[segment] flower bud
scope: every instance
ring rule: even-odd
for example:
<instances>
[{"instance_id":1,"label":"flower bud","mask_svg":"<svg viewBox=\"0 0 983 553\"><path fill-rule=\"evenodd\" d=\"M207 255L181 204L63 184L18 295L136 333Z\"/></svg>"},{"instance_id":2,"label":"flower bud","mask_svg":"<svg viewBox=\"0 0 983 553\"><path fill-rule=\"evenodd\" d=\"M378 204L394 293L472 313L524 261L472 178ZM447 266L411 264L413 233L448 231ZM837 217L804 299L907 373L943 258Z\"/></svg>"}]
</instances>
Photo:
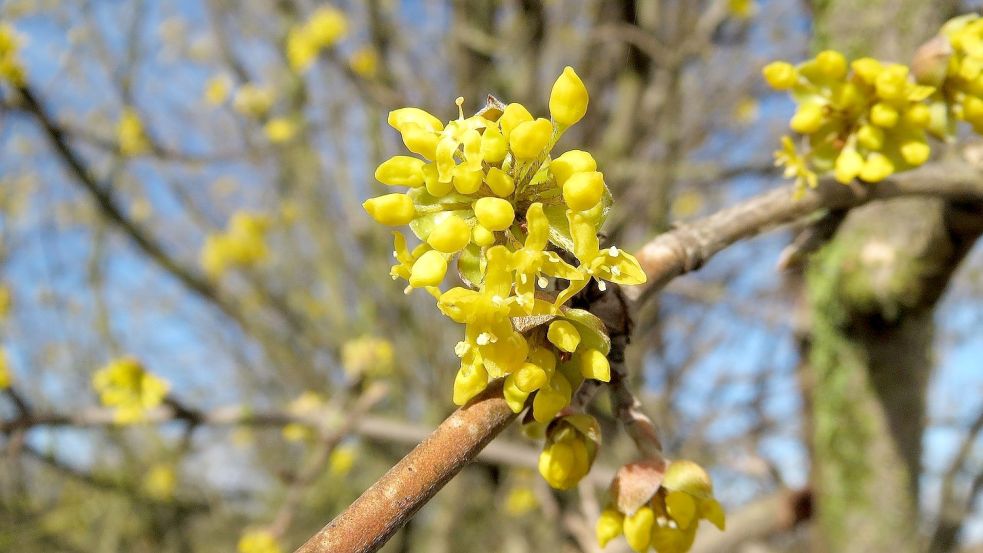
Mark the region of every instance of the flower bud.
<instances>
[{"instance_id":1,"label":"flower bud","mask_svg":"<svg viewBox=\"0 0 983 553\"><path fill-rule=\"evenodd\" d=\"M549 326L547 333L547 337L549 341L562 351L573 353L575 351L580 342L581 338L579 333L576 329L573 324L565 320L555 320Z\"/></svg>"},{"instance_id":2,"label":"flower bud","mask_svg":"<svg viewBox=\"0 0 983 553\"><path fill-rule=\"evenodd\" d=\"M472 238L475 244L482 247L486 247L495 243L495 237L493 232L480 224L476 224L472 231Z\"/></svg>"},{"instance_id":3,"label":"flower bud","mask_svg":"<svg viewBox=\"0 0 983 553\"><path fill-rule=\"evenodd\" d=\"M580 354L580 363L581 375L586 379L592 379L604 382L609 382L611 377L610 368L610 364L606 356L598 350L592 348L585 351Z\"/></svg>"},{"instance_id":4,"label":"flower bud","mask_svg":"<svg viewBox=\"0 0 983 553\"><path fill-rule=\"evenodd\" d=\"M877 151L883 149L885 135L883 130L877 127L870 125L864 125L857 131L857 136L858 144L870 150Z\"/></svg>"},{"instance_id":5,"label":"flower bud","mask_svg":"<svg viewBox=\"0 0 983 553\"><path fill-rule=\"evenodd\" d=\"M843 184L848 184L860 173L864 165L863 157L859 154L855 148L849 147L843 149L837 157L835 164L834 176L837 181Z\"/></svg>"},{"instance_id":6,"label":"flower bud","mask_svg":"<svg viewBox=\"0 0 983 553\"><path fill-rule=\"evenodd\" d=\"M870 119L873 124L883 128L893 128L897 123L899 116L895 108L883 102L879 102L872 107L870 111Z\"/></svg>"},{"instance_id":7,"label":"flower bud","mask_svg":"<svg viewBox=\"0 0 983 553\"><path fill-rule=\"evenodd\" d=\"M979 123L983 123L983 99L979 98L979 97L967 95L963 100L963 118L967 121L974 124Z\"/></svg>"},{"instance_id":8,"label":"flower bud","mask_svg":"<svg viewBox=\"0 0 983 553\"><path fill-rule=\"evenodd\" d=\"M879 73L875 81L876 91L878 96L886 100L899 100L905 97L906 93L908 72L908 67L897 64L892 64Z\"/></svg>"},{"instance_id":9,"label":"flower bud","mask_svg":"<svg viewBox=\"0 0 983 553\"><path fill-rule=\"evenodd\" d=\"M681 491L699 498L709 498L713 496L713 485L709 475L700 465L688 460L675 460L670 463L666 470L662 485L662 487L670 491Z\"/></svg>"},{"instance_id":10,"label":"flower bud","mask_svg":"<svg viewBox=\"0 0 983 553\"><path fill-rule=\"evenodd\" d=\"M865 57L852 61L851 66L854 72L861 80L870 85L874 85L878 76L883 69L882 64L875 58Z\"/></svg>"},{"instance_id":11,"label":"flower bud","mask_svg":"<svg viewBox=\"0 0 983 553\"><path fill-rule=\"evenodd\" d=\"M514 179L509 175L497 167L492 167L488 172L485 178L486 183L497 196L504 197L511 195L515 189Z\"/></svg>"},{"instance_id":12,"label":"flower bud","mask_svg":"<svg viewBox=\"0 0 983 553\"><path fill-rule=\"evenodd\" d=\"M568 381L561 375L555 373L548 384L537 391L533 403L533 415L535 420L539 422L547 422L551 420L564 408L569 404L572 396L572 389Z\"/></svg>"},{"instance_id":13,"label":"flower bud","mask_svg":"<svg viewBox=\"0 0 983 553\"><path fill-rule=\"evenodd\" d=\"M642 552L648 549L651 539L653 525L655 520L654 511L648 506L643 506L634 513L625 517L623 527L624 534L629 545L635 552Z\"/></svg>"},{"instance_id":14,"label":"flower bud","mask_svg":"<svg viewBox=\"0 0 983 553\"><path fill-rule=\"evenodd\" d=\"M914 104L908 108L903 117L905 122L912 127L921 128L925 128L931 123L931 111L929 107L923 104Z\"/></svg>"},{"instance_id":15,"label":"flower bud","mask_svg":"<svg viewBox=\"0 0 983 553\"><path fill-rule=\"evenodd\" d=\"M563 184L562 192L564 200L568 207L576 211L584 211L592 208L598 204L602 196L605 187L602 173L595 171L575 173Z\"/></svg>"},{"instance_id":16,"label":"flower bud","mask_svg":"<svg viewBox=\"0 0 983 553\"><path fill-rule=\"evenodd\" d=\"M905 161L912 166L918 166L924 164L928 159L931 153L930 146L923 140L907 140L900 146L900 152Z\"/></svg>"},{"instance_id":17,"label":"flower bud","mask_svg":"<svg viewBox=\"0 0 983 553\"><path fill-rule=\"evenodd\" d=\"M567 66L555 82L552 88L549 101L549 107L552 118L558 125L570 126L578 122L586 114L589 98L588 92L583 82L571 67Z\"/></svg>"},{"instance_id":18,"label":"flower bud","mask_svg":"<svg viewBox=\"0 0 983 553\"><path fill-rule=\"evenodd\" d=\"M491 125L484 130L481 139L480 148L482 159L489 163L498 163L505 159L507 152L508 144L504 136L499 129L497 125Z\"/></svg>"},{"instance_id":19,"label":"flower bud","mask_svg":"<svg viewBox=\"0 0 983 553\"><path fill-rule=\"evenodd\" d=\"M467 223L459 216L451 214L434 228L427 237L427 243L437 251L450 254L461 250L470 242L471 234L471 230Z\"/></svg>"},{"instance_id":20,"label":"flower bud","mask_svg":"<svg viewBox=\"0 0 983 553\"><path fill-rule=\"evenodd\" d=\"M819 130L822 126L825 119L822 106L815 104L804 104L799 107L791 120L789 125L792 130L801 134L811 134Z\"/></svg>"},{"instance_id":21,"label":"flower bud","mask_svg":"<svg viewBox=\"0 0 983 553\"><path fill-rule=\"evenodd\" d=\"M894 173L894 164L884 155L877 152L873 152L868 155L863 168L859 175L861 179L869 183L880 182Z\"/></svg>"},{"instance_id":22,"label":"flower bud","mask_svg":"<svg viewBox=\"0 0 983 553\"><path fill-rule=\"evenodd\" d=\"M423 171L424 161L410 156L393 156L379 165L375 172L375 178L379 181L386 185L418 187L424 184L424 178Z\"/></svg>"},{"instance_id":23,"label":"flower bud","mask_svg":"<svg viewBox=\"0 0 983 553\"><path fill-rule=\"evenodd\" d=\"M511 133L509 140L510 147L517 160L530 160L535 159L542 155L548 146L553 132L553 127L550 121L542 117L533 121L526 121L518 124Z\"/></svg>"},{"instance_id":24,"label":"flower bud","mask_svg":"<svg viewBox=\"0 0 983 553\"><path fill-rule=\"evenodd\" d=\"M511 132L520 124L534 119L527 109L521 104L517 103L512 103L507 106L499 120L501 125L502 133L506 141L510 140Z\"/></svg>"},{"instance_id":25,"label":"flower bud","mask_svg":"<svg viewBox=\"0 0 983 553\"><path fill-rule=\"evenodd\" d=\"M438 171L435 164L430 163L423 166L422 171L424 177L424 181L427 192L437 198L445 196L453 190L452 180L442 183L438 177Z\"/></svg>"},{"instance_id":26,"label":"flower bud","mask_svg":"<svg viewBox=\"0 0 983 553\"><path fill-rule=\"evenodd\" d=\"M443 254L435 250L431 250L426 252L418 259L413 264L409 281L410 286L417 288L431 286L438 286L445 276L447 269L447 261Z\"/></svg>"},{"instance_id":27,"label":"flower bud","mask_svg":"<svg viewBox=\"0 0 983 553\"><path fill-rule=\"evenodd\" d=\"M457 374L454 383L453 400L456 405L464 405L474 397L484 390L487 385L488 379L488 374L484 367L480 364L463 364Z\"/></svg>"},{"instance_id":28,"label":"flower bud","mask_svg":"<svg viewBox=\"0 0 983 553\"><path fill-rule=\"evenodd\" d=\"M411 198L405 194L393 193L369 199L363 203L363 207L369 215L382 225L397 226L407 224L416 217L416 210Z\"/></svg>"},{"instance_id":29,"label":"flower bud","mask_svg":"<svg viewBox=\"0 0 983 553\"><path fill-rule=\"evenodd\" d=\"M505 380L503 388L503 396L510 408L515 413L519 413L525 406L529 393L520 389L516 383L517 373L513 373L508 375Z\"/></svg>"},{"instance_id":30,"label":"flower bud","mask_svg":"<svg viewBox=\"0 0 983 553\"><path fill-rule=\"evenodd\" d=\"M530 393L539 389L546 384L548 380L548 375L542 367L526 361L515 373L515 386L524 392Z\"/></svg>"},{"instance_id":31,"label":"flower bud","mask_svg":"<svg viewBox=\"0 0 983 553\"><path fill-rule=\"evenodd\" d=\"M467 195L473 194L480 189L482 182L483 174L481 170L473 171L468 170L464 165L459 165L453 171L453 176L452 180L454 189L459 193Z\"/></svg>"},{"instance_id":32,"label":"flower bud","mask_svg":"<svg viewBox=\"0 0 983 553\"><path fill-rule=\"evenodd\" d=\"M490 197L485 197L477 200L474 204L474 209L475 215L481 225L491 231L502 231L507 229L514 222L514 210L512 205L506 200L500 198Z\"/></svg>"},{"instance_id":33,"label":"flower bud","mask_svg":"<svg viewBox=\"0 0 983 553\"><path fill-rule=\"evenodd\" d=\"M798 73L795 67L788 63L783 61L775 61L765 66L762 70L762 74L768 85L777 90L786 90L794 86L798 80Z\"/></svg>"},{"instance_id":34,"label":"flower bud","mask_svg":"<svg viewBox=\"0 0 983 553\"><path fill-rule=\"evenodd\" d=\"M574 174L580 172L585 172L596 171L597 165L593 157L587 152L579 150L572 150L562 154L550 162L550 169L555 178L558 185L561 186Z\"/></svg>"},{"instance_id":35,"label":"flower bud","mask_svg":"<svg viewBox=\"0 0 983 553\"><path fill-rule=\"evenodd\" d=\"M847 67L847 62L843 54L834 50L826 50L819 53L815 58L816 64L822 75L831 80L840 80L846 75Z\"/></svg>"},{"instance_id":36,"label":"flower bud","mask_svg":"<svg viewBox=\"0 0 983 553\"><path fill-rule=\"evenodd\" d=\"M606 547L607 543L621 535L623 530L624 515L617 510L608 508L602 511L597 522L595 531L598 541L598 545L602 548Z\"/></svg>"}]
</instances>

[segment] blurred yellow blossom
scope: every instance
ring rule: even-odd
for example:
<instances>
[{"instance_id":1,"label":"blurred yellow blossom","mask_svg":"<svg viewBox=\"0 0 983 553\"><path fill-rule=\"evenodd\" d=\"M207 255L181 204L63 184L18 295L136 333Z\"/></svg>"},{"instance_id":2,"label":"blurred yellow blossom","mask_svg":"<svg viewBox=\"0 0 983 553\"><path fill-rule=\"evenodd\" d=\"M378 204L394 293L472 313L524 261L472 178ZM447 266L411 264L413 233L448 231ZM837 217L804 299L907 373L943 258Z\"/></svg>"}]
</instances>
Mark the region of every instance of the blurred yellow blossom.
<instances>
[{"instance_id":1,"label":"blurred yellow blossom","mask_svg":"<svg viewBox=\"0 0 983 553\"><path fill-rule=\"evenodd\" d=\"M274 96L273 92L270 88L250 83L246 83L237 90L233 101L233 105L236 110L242 114L253 117L263 117L270 109L274 101Z\"/></svg>"},{"instance_id":2,"label":"blurred yellow blossom","mask_svg":"<svg viewBox=\"0 0 983 553\"><path fill-rule=\"evenodd\" d=\"M757 120L760 113L760 106L756 98L749 96L743 96L736 103L733 110L733 117L736 123L743 125L747 125Z\"/></svg>"},{"instance_id":3,"label":"blurred yellow blossom","mask_svg":"<svg viewBox=\"0 0 983 553\"><path fill-rule=\"evenodd\" d=\"M249 530L244 533L239 540L237 549L238 553L281 553L282 550L275 536L267 530Z\"/></svg>"},{"instance_id":4,"label":"blurred yellow blossom","mask_svg":"<svg viewBox=\"0 0 983 553\"><path fill-rule=\"evenodd\" d=\"M321 51L336 44L348 32L348 21L344 13L330 6L325 6L316 10L307 21L294 26L288 31L286 43L286 52L289 65L296 71L303 71L310 67Z\"/></svg>"},{"instance_id":5,"label":"blurred yellow blossom","mask_svg":"<svg viewBox=\"0 0 983 553\"><path fill-rule=\"evenodd\" d=\"M0 284L0 322L9 316L13 302L13 295L10 286L5 283Z\"/></svg>"},{"instance_id":6,"label":"blurred yellow blossom","mask_svg":"<svg viewBox=\"0 0 983 553\"><path fill-rule=\"evenodd\" d=\"M349 65L354 72L360 76L367 78L373 77L378 73L379 57L376 49L371 46L363 46L354 52L349 60Z\"/></svg>"},{"instance_id":7,"label":"blurred yellow blossom","mask_svg":"<svg viewBox=\"0 0 983 553\"><path fill-rule=\"evenodd\" d=\"M505 501L505 511L509 516L516 517L520 517L536 509L540 505L532 488L525 486L516 486L510 489Z\"/></svg>"},{"instance_id":8,"label":"blurred yellow blossom","mask_svg":"<svg viewBox=\"0 0 983 553\"><path fill-rule=\"evenodd\" d=\"M172 498L177 482L177 477L173 467L168 464L154 464L148 471L144 477L142 486L144 491L148 496L161 501L165 501Z\"/></svg>"},{"instance_id":9,"label":"blurred yellow blossom","mask_svg":"<svg viewBox=\"0 0 983 553\"><path fill-rule=\"evenodd\" d=\"M754 15L757 9L757 3L753 0L727 0L727 6L728 12L734 17L738 19L747 19Z\"/></svg>"},{"instance_id":10,"label":"blurred yellow blossom","mask_svg":"<svg viewBox=\"0 0 983 553\"><path fill-rule=\"evenodd\" d=\"M283 143L291 140L296 134L297 130L297 126L296 122L290 119L282 117L277 117L269 120L265 126L265 132L269 140L274 143Z\"/></svg>"},{"instance_id":11,"label":"blurred yellow blossom","mask_svg":"<svg viewBox=\"0 0 983 553\"><path fill-rule=\"evenodd\" d=\"M371 336L363 336L349 341L343 345L341 358L343 367L347 375L354 379L367 376L372 377L380 377L392 374L394 363L394 348L392 343L387 339Z\"/></svg>"},{"instance_id":12,"label":"blurred yellow blossom","mask_svg":"<svg viewBox=\"0 0 983 553\"><path fill-rule=\"evenodd\" d=\"M10 387L13 381L13 377L6 348L0 348L0 391Z\"/></svg>"},{"instance_id":13,"label":"blurred yellow blossom","mask_svg":"<svg viewBox=\"0 0 983 553\"><path fill-rule=\"evenodd\" d=\"M21 86L25 84L26 80L26 75L23 66L18 58L18 54L20 46L21 40L12 25L6 22L0 21L0 82L5 80L16 86Z\"/></svg>"},{"instance_id":14,"label":"blurred yellow blossom","mask_svg":"<svg viewBox=\"0 0 983 553\"><path fill-rule=\"evenodd\" d=\"M338 445L332 452L329 458L329 473L336 476L343 476L349 473L353 466L357 457L357 446L353 443Z\"/></svg>"},{"instance_id":15,"label":"blurred yellow blossom","mask_svg":"<svg viewBox=\"0 0 983 553\"><path fill-rule=\"evenodd\" d=\"M203 94L204 100L209 104L213 106L218 106L224 103L229 97L232 85L231 80L227 75L222 74L211 77L206 83Z\"/></svg>"},{"instance_id":16,"label":"blurred yellow blossom","mask_svg":"<svg viewBox=\"0 0 983 553\"><path fill-rule=\"evenodd\" d=\"M145 132L143 123L138 113L133 107L127 106L122 111L117 127L117 139L119 143L119 147L122 154L128 156L137 156L147 152L150 148L150 144Z\"/></svg>"},{"instance_id":17,"label":"blurred yellow blossom","mask_svg":"<svg viewBox=\"0 0 983 553\"><path fill-rule=\"evenodd\" d=\"M311 391L305 391L290 403L287 409L290 414L296 417L307 418L311 418L315 416L317 412L323 409L325 405L324 398L318 393ZM310 439L315 435L310 425L300 422L291 422L284 426L281 432L284 438L289 441L296 442L305 441Z\"/></svg>"},{"instance_id":18,"label":"blurred yellow blossom","mask_svg":"<svg viewBox=\"0 0 983 553\"><path fill-rule=\"evenodd\" d=\"M167 382L147 371L139 361L132 357L124 357L112 361L94 374L92 380L93 387L99 393L101 404L114 409L114 418L118 424L127 424L142 421L147 411L161 405L169 389Z\"/></svg>"},{"instance_id":19,"label":"blurred yellow blossom","mask_svg":"<svg viewBox=\"0 0 983 553\"><path fill-rule=\"evenodd\" d=\"M229 267L251 267L263 262L268 257L268 248L265 240L269 225L269 219L263 215L241 211L234 214L225 232L208 236L200 254L201 264L207 274L214 278L220 277Z\"/></svg>"}]
</instances>

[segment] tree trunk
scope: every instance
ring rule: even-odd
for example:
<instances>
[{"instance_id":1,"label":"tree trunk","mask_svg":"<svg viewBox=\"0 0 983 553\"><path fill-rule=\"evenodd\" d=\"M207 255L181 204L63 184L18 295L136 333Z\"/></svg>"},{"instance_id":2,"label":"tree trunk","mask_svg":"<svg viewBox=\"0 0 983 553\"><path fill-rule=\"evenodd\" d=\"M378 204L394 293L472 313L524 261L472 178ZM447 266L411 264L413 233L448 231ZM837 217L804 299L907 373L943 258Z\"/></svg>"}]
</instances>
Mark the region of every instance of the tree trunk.
<instances>
[{"instance_id":1,"label":"tree trunk","mask_svg":"<svg viewBox=\"0 0 983 553\"><path fill-rule=\"evenodd\" d=\"M975 208L951 205L936 199L905 199L866 206L850 213L831 241L811 259L805 276L812 328L803 352L812 371L811 383L813 471L817 520L817 550L841 553L879 551L903 553L920 551L918 491L927 384L933 363L934 309L953 272L980 232L979 222L965 215ZM906 61L922 41L930 37L941 23L944 3L919 0L818 0L814 2L816 49L829 47L844 51L849 56L871 55L894 61Z\"/></svg>"}]
</instances>

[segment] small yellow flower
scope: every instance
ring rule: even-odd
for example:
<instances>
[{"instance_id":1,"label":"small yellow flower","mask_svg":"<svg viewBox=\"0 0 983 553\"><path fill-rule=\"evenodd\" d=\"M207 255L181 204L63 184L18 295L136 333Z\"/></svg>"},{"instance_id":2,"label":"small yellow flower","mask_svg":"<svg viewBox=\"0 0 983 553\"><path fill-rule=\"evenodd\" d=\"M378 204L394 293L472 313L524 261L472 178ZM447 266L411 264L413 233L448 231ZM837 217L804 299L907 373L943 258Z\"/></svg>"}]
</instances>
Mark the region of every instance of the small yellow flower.
<instances>
[{"instance_id":1,"label":"small yellow flower","mask_svg":"<svg viewBox=\"0 0 983 553\"><path fill-rule=\"evenodd\" d=\"M328 467L329 473L335 476L344 476L348 474L354 466L357 456L357 446L354 444L345 444L336 446L329 457Z\"/></svg>"},{"instance_id":2,"label":"small yellow flower","mask_svg":"<svg viewBox=\"0 0 983 553\"><path fill-rule=\"evenodd\" d=\"M239 553L281 553L282 550L275 536L267 530L251 530L244 533L239 540L237 549Z\"/></svg>"},{"instance_id":3,"label":"small yellow flower","mask_svg":"<svg viewBox=\"0 0 983 553\"><path fill-rule=\"evenodd\" d=\"M556 304L561 305L585 287L592 277L597 279L602 290L605 286L603 280L625 285L643 284L647 278L634 256L613 246L601 251L595 227L588 216L583 213L568 210L567 216L574 245L574 253L580 263L581 279L570 280L570 285L557 296Z\"/></svg>"},{"instance_id":4,"label":"small yellow flower","mask_svg":"<svg viewBox=\"0 0 983 553\"><path fill-rule=\"evenodd\" d=\"M597 171L597 164L593 157L587 152L579 150L571 150L564 153L551 161L550 166L551 171L555 178L558 185L562 187L569 178L576 173Z\"/></svg>"},{"instance_id":5,"label":"small yellow flower","mask_svg":"<svg viewBox=\"0 0 983 553\"><path fill-rule=\"evenodd\" d=\"M505 500L505 511L509 516L516 517L520 517L536 509L540 505L533 490L528 487L524 486L511 488Z\"/></svg>"},{"instance_id":6,"label":"small yellow flower","mask_svg":"<svg viewBox=\"0 0 983 553\"><path fill-rule=\"evenodd\" d=\"M218 106L226 102L230 95L231 91L231 81L227 75L215 75L209 79L206 83L203 95L204 99L209 105Z\"/></svg>"},{"instance_id":7,"label":"small yellow flower","mask_svg":"<svg viewBox=\"0 0 983 553\"><path fill-rule=\"evenodd\" d=\"M128 424L141 421L147 411L161 405L170 387L167 382L146 371L141 363L133 357L124 357L111 362L94 374L92 380L93 386L98 393L102 404L115 410L115 421L120 424Z\"/></svg>"},{"instance_id":8,"label":"small yellow flower","mask_svg":"<svg viewBox=\"0 0 983 553\"><path fill-rule=\"evenodd\" d=\"M500 198L490 197L485 197L477 200L474 205L474 212L480 224L491 231L502 231L510 227L514 221L515 215L512 205L506 200Z\"/></svg>"},{"instance_id":9,"label":"small yellow flower","mask_svg":"<svg viewBox=\"0 0 983 553\"><path fill-rule=\"evenodd\" d=\"M773 88L777 90L786 90L792 88L798 80L799 76L795 67L789 63L781 61L776 61L765 66L762 71L763 76L767 83Z\"/></svg>"},{"instance_id":10,"label":"small yellow flower","mask_svg":"<svg viewBox=\"0 0 983 553\"><path fill-rule=\"evenodd\" d=\"M323 48L332 46L344 37L348 31L348 22L347 18L343 12L330 6L325 6L316 10L311 16L306 25L307 30L310 35L311 39L318 47Z\"/></svg>"},{"instance_id":11,"label":"small yellow flower","mask_svg":"<svg viewBox=\"0 0 983 553\"><path fill-rule=\"evenodd\" d=\"M470 242L471 234L471 229L467 223L458 215L450 214L446 214L442 221L436 225L427 238L427 243L437 251L450 254L458 252L466 246Z\"/></svg>"},{"instance_id":12,"label":"small yellow flower","mask_svg":"<svg viewBox=\"0 0 983 553\"><path fill-rule=\"evenodd\" d=\"M20 46L21 40L11 24L4 22L0 22L0 81L7 81L14 86L23 86L26 82L26 73L23 66L18 58L18 53Z\"/></svg>"},{"instance_id":13,"label":"small yellow flower","mask_svg":"<svg viewBox=\"0 0 983 553\"><path fill-rule=\"evenodd\" d=\"M574 173L563 185L563 197L566 204L570 209L577 211L585 211L593 208L599 203L606 187L604 182L602 173L595 171Z\"/></svg>"},{"instance_id":14,"label":"small yellow flower","mask_svg":"<svg viewBox=\"0 0 983 553\"><path fill-rule=\"evenodd\" d=\"M121 153L127 156L137 156L147 152L150 148L150 144L145 132L142 121L134 108L130 107L125 107L117 125L117 138Z\"/></svg>"},{"instance_id":15,"label":"small yellow flower","mask_svg":"<svg viewBox=\"0 0 983 553\"><path fill-rule=\"evenodd\" d=\"M0 390L4 390L10 387L13 382L13 376L9 361L9 357L6 348L0 348Z\"/></svg>"},{"instance_id":16,"label":"small yellow flower","mask_svg":"<svg viewBox=\"0 0 983 553\"><path fill-rule=\"evenodd\" d=\"M543 155L550 142L553 132L553 127L549 120L541 118L533 121L526 121L517 125L510 135L509 142L513 154L520 160L531 160Z\"/></svg>"},{"instance_id":17,"label":"small yellow flower","mask_svg":"<svg viewBox=\"0 0 983 553\"><path fill-rule=\"evenodd\" d=\"M268 139L274 143L284 143L289 141L297 134L297 124L292 120L287 118L279 117L268 120L265 126L265 132Z\"/></svg>"},{"instance_id":18,"label":"small yellow flower","mask_svg":"<svg viewBox=\"0 0 983 553\"><path fill-rule=\"evenodd\" d=\"M160 501L166 501L172 499L177 483L177 477L173 467L168 464L156 464L150 468L144 477L143 482L143 490L149 496Z\"/></svg>"},{"instance_id":19,"label":"small yellow flower","mask_svg":"<svg viewBox=\"0 0 983 553\"><path fill-rule=\"evenodd\" d=\"M372 46L363 46L354 52L349 61L349 65L354 73L362 77L367 78L372 78L378 73L379 59L377 51Z\"/></svg>"}]
</instances>

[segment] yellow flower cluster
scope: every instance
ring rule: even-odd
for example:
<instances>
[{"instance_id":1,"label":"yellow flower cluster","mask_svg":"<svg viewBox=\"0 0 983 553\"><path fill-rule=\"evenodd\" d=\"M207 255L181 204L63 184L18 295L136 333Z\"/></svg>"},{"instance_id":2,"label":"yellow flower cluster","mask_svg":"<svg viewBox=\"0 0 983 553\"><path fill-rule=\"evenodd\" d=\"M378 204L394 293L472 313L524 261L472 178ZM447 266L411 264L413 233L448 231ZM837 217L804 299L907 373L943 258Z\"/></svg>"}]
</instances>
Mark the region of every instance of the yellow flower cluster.
<instances>
[{"instance_id":1,"label":"yellow flower cluster","mask_svg":"<svg viewBox=\"0 0 983 553\"><path fill-rule=\"evenodd\" d=\"M382 338L370 336L363 336L346 342L342 347L341 360L343 368L347 376L353 380L368 377L379 377L391 375L394 367L394 348L391 342Z\"/></svg>"},{"instance_id":2,"label":"yellow flower cluster","mask_svg":"<svg viewBox=\"0 0 983 553\"><path fill-rule=\"evenodd\" d=\"M268 255L268 248L265 240L270 222L266 216L247 212L237 212L233 216L225 232L208 236L200 254L200 262L207 274L213 278L218 278L230 267L252 267L264 261Z\"/></svg>"},{"instance_id":3,"label":"yellow flower cluster","mask_svg":"<svg viewBox=\"0 0 983 553\"><path fill-rule=\"evenodd\" d=\"M143 123L138 113L134 108L128 106L123 109L117 125L117 139L119 144L120 152L126 156L137 156L146 153L150 148L150 143L145 131Z\"/></svg>"},{"instance_id":4,"label":"yellow flower cluster","mask_svg":"<svg viewBox=\"0 0 983 553\"><path fill-rule=\"evenodd\" d=\"M841 53L829 49L796 66L783 61L772 62L763 68L764 79L772 88L788 91L798 107L789 124L790 130L804 136L802 151L791 137L782 137L782 149L775 153L776 165L785 166L785 177L796 179L800 193L808 186L816 186L818 174L831 173L840 183L848 183L856 178L869 183L879 182L897 172L920 166L931 157L928 136L950 141L956 134L956 123L961 120L969 123L977 133L983 133L983 20L976 13L952 19L945 24L937 37L918 50L912 66L883 62L867 57L848 62Z\"/></svg>"},{"instance_id":5,"label":"yellow flower cluster","mask_svg":"<svg viewBox=\"0 0 983 553\"><path fill-rule=\"evenodd\" d=\"M977 134L983 134L983 18L976 14L969 14L952 19L943 26L938 39L941 43L934 43L935 51L926 52L927 56L915 69L919 79L938 86L940 92L932 98L936 103L932 105L934 111L945 115L946 130L950 135L954 133L953 124L957 119L968 122Z\"/></svg>"},{"instance_id":6,"label":"yellow flower cluster","mask_svg":"<svg viewBox=\"0 0 983 553\"><path fill-rule=\"evenodd\" d=\"M797 104L797 109L789 124L790 129L806 137L808 153L799 154L791 137L783 137L783 149L775 155L777 163L786 167L786 177L796 177L800 187L815 186L815 173L832 172L838 182L847 183L858 177L865 182L879 182L895 172L922 165L931 154L925 134L931 123L931 114L925 101L936 89L918 84L909 79L909 67L899 64L883 63L871 58L862 58L849 63L841 53L827 49L814 58L796 66L783 62L773 62L763 69L764 78L774 89L790 91Z\"/></svg>"},{"instance_id":7,"label":"yellow flower cluster","mask_svg":"<svg viewBox=\"0 0 983 553\"><path fill-rule=\"evenodd\" d=\"M114 408L114 416L117 424L128 424L141 421L147 411L160 405L168 392L169 386L167 382L147 371L137 359L130 357L124 357L111 362L94 374L92 380L93 387L97 392L103 405Z\"/></svg>"},{"instance_id":8,"label":"yellow flower cluster","mask_svg":"<svg viewBox=\"0 0 983 553\"><path fill-rule=\"evenodd\" d=\"M576 414L557 418L548 427L546 441L538 463L539 472L547 483L553 488L563 490L572 488L588 473L597 453L601 435L599 425L593 417L583 414Z\"/></svg>"},{"instance_id":9,"label":"yellow flower cluster","mask_svg":"<svg viewBox=\"0 0 983 553\"><path fill-rule=\"evenodd\" d=\"M275 536L267 530L251 530L245 532L240 539L237 546L238 553L281 553L282 550Z\"/></svg>"},{"instance_id":10,"label":"yellow flower cluster","mask_svg":"<svg viewBox=\"0 0 983 553\"><path fill-rule=\"evenodd\" d=\"M264 128L265 133L270 142L278 144L289 142L295 136L299 129L296 121L292 119L284 117L276 117L269 120L266 124Z\"/></svg>"},{"instance_id":11,"label":"yellow flower cluster","mask_svg":"<svg viewBox=\"0 0 983 553\"><path fill-rule=\"evenodd\" d=\"M7 81L14 86L23 86L26 81L26 74L23 66L18 58L18 53L20 45L20 39L12 25L5 22L0 22L0 81Z\"/></svg>"},{"instance_id":12,"label":"yellow flower cluster","mask_svg":"<svg viewBox=\"0 0 983 553\"><path fill-rule=\"evenodd\" d=\"M321 51L334 45L348 33L348 20L344 13L330 6L326 6L316 10L307 21L292 28L288 33L286 41L286 51L289 64L295 71L304 71L311 65Z\"/></svg>"},{"instance_id":13,"label":"yellow flower cluster","mask_svg":"<svg viewBox=\"0 0 983 553\"><path fill-rule=\"evenodd\" d=\"M658 553L684 553L690 549L694 541L699 521L705 518L721 530L725 529L725 514L720 504L713 496L713 488L709 475L698 465L690 461L680 460L670 463L667 469L659 490L650 500L632 512L622 512L611 503L602 511L596 526L596 534L600 546L605 547L608 542L622 534L635 552L643 552L651 548Z\"/></svg>"},{"instance_id":14,"label":"yellow flower cluster","mask_svg":"<svg viewBox=\"0 0 983 553\"><path fill-rule=\"evenodd\" d=\"M502 105L492 100L479 114L465 118L458 98L459 117L445 125L433 115L414 107L391 111L388 122L401 133L405 146L420 157L400 155L381 163L374 176L385 185L410 187L409 193L394 193L367 200L363 207L379 223L391 226L408 225L422 243L410 250L402 233L395 233L395 264L390 276L407 280L410 288L424 288L438 299L438 308L451 319L465 325L465 338L455 349L462 362L454 384L454 402L462 405L482 391L491 380L506 377L504 396L517 413L531 398L535 420L548 423L567 404L584 378L609 379L606 355L610 346L601 322L590 314L564 305L594 277L603 291L606 281L622 284L641 284L646 278L634 257L615 247L600 249L597 234L612 201L592 155L575 149L553 158L549 151L562 133L586 114L588 92L572 68L567 67L554 84L549 101L551 119L534 118L522 104ZM463 284L443 292L439 288L454 257ZM570 283L564 290L549 290L556 280L562 279ZM536 320L536 325L515 326L516 320ZM560 252L576 257L576 265L564 260Z\"/></svg>"}]
</instances>

